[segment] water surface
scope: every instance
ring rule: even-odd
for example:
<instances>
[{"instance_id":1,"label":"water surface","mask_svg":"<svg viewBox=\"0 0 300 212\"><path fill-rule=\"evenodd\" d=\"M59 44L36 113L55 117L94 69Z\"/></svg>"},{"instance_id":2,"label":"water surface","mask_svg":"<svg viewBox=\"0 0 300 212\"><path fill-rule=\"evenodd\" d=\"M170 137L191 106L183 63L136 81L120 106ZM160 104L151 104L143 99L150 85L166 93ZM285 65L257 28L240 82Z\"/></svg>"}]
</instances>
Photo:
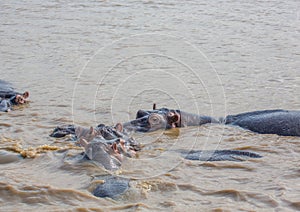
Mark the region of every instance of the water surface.
<instances>
[{"instance_id":1,"label":"water surface","mask_svg":"<svg viewBox=\"0 0 300 212\"><path fill-rule=\"evenodd\" d=\"M300 20L299 16L300 6L298 0L278 1L166 1L48 1L33 0L15 2L3 1L0 8L0 49L1 79L12 82L19 91L30 90L30 105L0 115L1 150L0 199L1 210L61 210L78 209L97 210L114 209L124 211L138 209L143 211L222 210L260 211L265 210L291 211L300 209L300 199L299 138L255 134L235 127L214 125L134 135L144 146L137 159L128 159L116 174L132 179L130 190L116 200L95 198L90 192L90 185L95 176L106 174L105 170L89 164L80 164L71 157L82 152L67 139L56 140L47 136L55 126L68 123L86 126L94 126L100 123L111 125L134 118L138 108L150 109L155 101L159 107L178 108L185 111L218 117L248 111L279 108L296 110L300 108L300 49L299 44ZM176 155L171 150L181 149L240 149L259 152L264 158L239 163L229 162L208 162L186 161ZM22 159L19 153L27 158Z\"/></svg>"}]
</instances>

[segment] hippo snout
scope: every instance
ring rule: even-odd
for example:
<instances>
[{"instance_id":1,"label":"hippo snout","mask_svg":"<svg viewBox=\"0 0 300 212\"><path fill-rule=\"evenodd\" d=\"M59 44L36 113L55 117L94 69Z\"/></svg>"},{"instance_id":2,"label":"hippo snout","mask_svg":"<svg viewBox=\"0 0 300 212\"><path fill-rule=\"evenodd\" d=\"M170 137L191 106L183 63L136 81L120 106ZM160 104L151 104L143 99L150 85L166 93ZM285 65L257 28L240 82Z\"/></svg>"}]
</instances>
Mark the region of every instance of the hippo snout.
<instances>
[{"instance_id":1,"label":"hippo snout","mask_svg":"<svg viewBox=\"0 0 300 212\"><path fill-rule=\"evenodd\" d=\"M151 128L148 122L148 117L146 116L147 117L143 117L124 123L123 126L124 128L130 131L131 131L148 132L150 129Z\"/></svg>"},{"instance_id":2,"label":"hippo snout","mask_svg":"<svg viewBox=\"0 0 300 212\"><path fill-rule=\"evenodd\" d=\"M142 110L138 110L137 114L136 115L136 119L138 119L142 117L148 116L150 113L148 111Z\"/></svg>"}]
</instances>

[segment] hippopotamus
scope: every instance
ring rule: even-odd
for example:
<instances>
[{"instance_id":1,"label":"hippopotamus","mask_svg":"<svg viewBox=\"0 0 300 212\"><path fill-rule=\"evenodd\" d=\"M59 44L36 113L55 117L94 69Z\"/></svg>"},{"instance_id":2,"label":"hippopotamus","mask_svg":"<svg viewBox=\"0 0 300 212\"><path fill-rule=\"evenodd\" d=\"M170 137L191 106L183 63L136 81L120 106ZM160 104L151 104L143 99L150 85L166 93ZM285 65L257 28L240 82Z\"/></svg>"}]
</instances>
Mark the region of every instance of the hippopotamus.
<instances>
[{"instance_id":1,"label":"hippopotamus","mask_svg":"<svg viewBox=\"0 0 300 212\"><path fill-rule=\"evenodd\" d=\"M251 131L263 134L275 134L283 136L300 136L300 111L290 110L286 110L279 109L275 110L265 110L259 111L249 112L233 115L227 115L223 123L238 126Z\"/></svg>"},{"instance_id":2,"label":"hippopotamus","mask_svg":"<svg viewBox=\"0 0 300 212\"><path fill-rule=\"evenodd\" d=\"M123 124L124 128L130 131L147 132L155 131L161 129L167 129L179 127L197 126L209 123L220 123L219 120L209 116L192 114L179 110L170 109L166 108L157 109L154 103L153 110L149 111L145 110L139 110L136 115L136 119Z\"/></svg>"},{"instance_id":3,"label":"hippopotamus","mask_svg":"<svg viewBox=\"0 0 300 212\"><path fill-rule=\"evenodd\" d=\"M14 104L15 105L19 105L24 104L27 102L27 98L29 97L29 92L27 91L23 92L25 93L16 92L9 82L5 82L7 81L0 80L0 111L5 112L7 112L11 110Z\"/></svg>"},{"instance_id":4,"label":"hippopotamus","mask_svg":"<svg viewBox=\"0 0 300 212\"><path fill-rule=\"evenodd\" d=\"M300 111L291 111L279 109L275 110L266 110L250 112L233 115L229 115L224 118L217 118L184 112L184 111L165 108L157 109L154 107L152 111L140 110L137 112L136 119L123 124L124 128L129 130L143 132L149 132L161 129L168 129L177 127L198 126L209 123L215 123L238 126L251 131L263 134L274 134L286 136L300 136Z\"/></svg>"}]
</instances>

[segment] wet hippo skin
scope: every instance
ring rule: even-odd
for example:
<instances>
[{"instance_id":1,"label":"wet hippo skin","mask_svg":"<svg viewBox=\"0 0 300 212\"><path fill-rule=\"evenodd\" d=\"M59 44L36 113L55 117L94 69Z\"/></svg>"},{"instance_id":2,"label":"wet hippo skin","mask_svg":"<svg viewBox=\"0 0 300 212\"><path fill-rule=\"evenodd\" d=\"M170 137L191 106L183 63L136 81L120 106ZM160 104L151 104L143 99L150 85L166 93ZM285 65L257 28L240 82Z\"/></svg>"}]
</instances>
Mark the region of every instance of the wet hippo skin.
<instances>
[{"instance_id":1,"label":"wet hippo skin","mask_svg":"<svg viewBox=\"0 0 300 212\"><path fill-rule=\"evenodd\" d=\"M245 129L251 130L251 131L263 134L274 134L286 136L300 136L300 111L292 111L278 109L276 110L266 110L249 112L233 115L229 115L224 118L217 119L209 116L207 116L189 113L183 111L164 108L156 109L150 111L144 110L140 110L137 112L136 119L123 124L125 129L141 132L149 132L161 129L168 129L177 127L196 126L211 123L215 123L238 126Z\"/></svg>"},{"instance_id":2,"label":"wet hippo skin","mask_svg":"<svg viewBox=\"0 0 300 212\"><path fill-rule=\"evenodd\" d=\"M276 110L262 110L264 111L259 111L243 113L235 115L230 115L225 118L225 124L235 125L258 133L265 134L275 134L285 136L300 136L300 111Z\"/></svg>"},{"instance_id":3,"label":"wet hippo skin","mask_svg":"<svg viewBox=\"0 0 300 212\"><path fill-rule=\"evenodd\" d=\"M106 197L115 198L120 195L127 191L129 188L129 182L130 180L128 179L115 176L104 176L100 178L105 182L98 184L94 190L92 192L95 196L104 198Z\"/></svg>"},{"instance_id":4,"label":"wet hippo skin","mask_svg":"<svg viewBox=\"0 0 300 212\"><path fill-rule=\"evenodd\" d=\"M247 151L233 150L213 150L215 151L207 150L194 150L188 151L182 150L180 151L179 151L185 159L191 160L208 161L243 161L250 158L261 158L262 156L256 153Z\"/></svg>"},{"instance_id":5,"label":"wet hippo skin","mask_svg":"<svg viewBox=\"0 0 300 212\"><path fill-rule=\"evenodd\" d=\"M90 160L99 164L108 170L116 170L120 168L122 161L123 157L121 153L117 150L117 146L113 146L99 141L96 141L86 142L83 138L80 142L82 147L84 147L85 151L85 159ZM117 144L112 144L115 145L119 145Z\"/></svg>"},{"instance_id":6,"label":"wet hippo skin","mask_svg":"<svg viewBox=\"0 0 300 212\"><path fill-rule=\"evenodd\" d=\"M197 126L209 123L220 123L220 121L210 116L200 115L189 113L183 111L165 108L157 109L150 111L144 110L140 110L137 112L136 119L123 124L124 128L130 131L147 132L155 131L161 129L168 129L178 127Z\"/></svg>"}]
</instances>

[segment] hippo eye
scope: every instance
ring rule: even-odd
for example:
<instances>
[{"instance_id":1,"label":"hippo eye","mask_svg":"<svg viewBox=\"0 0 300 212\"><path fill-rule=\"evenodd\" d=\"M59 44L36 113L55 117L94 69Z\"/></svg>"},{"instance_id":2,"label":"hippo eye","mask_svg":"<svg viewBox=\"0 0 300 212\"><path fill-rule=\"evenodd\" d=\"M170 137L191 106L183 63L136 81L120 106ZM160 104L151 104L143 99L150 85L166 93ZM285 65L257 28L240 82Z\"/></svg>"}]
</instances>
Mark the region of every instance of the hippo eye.
<instances>
[{"instance_id":1,"label":"hippo eye","mask_svg":"<svg viewBox=\"0 0 300 212\"><path fill-rule=\"evenodd\" d=\"M155 116L154 114L150 116L149 119L149 123L153 125L159 124L160 122L160 117L156 115Z\"/></svg>"}]
</instances>

